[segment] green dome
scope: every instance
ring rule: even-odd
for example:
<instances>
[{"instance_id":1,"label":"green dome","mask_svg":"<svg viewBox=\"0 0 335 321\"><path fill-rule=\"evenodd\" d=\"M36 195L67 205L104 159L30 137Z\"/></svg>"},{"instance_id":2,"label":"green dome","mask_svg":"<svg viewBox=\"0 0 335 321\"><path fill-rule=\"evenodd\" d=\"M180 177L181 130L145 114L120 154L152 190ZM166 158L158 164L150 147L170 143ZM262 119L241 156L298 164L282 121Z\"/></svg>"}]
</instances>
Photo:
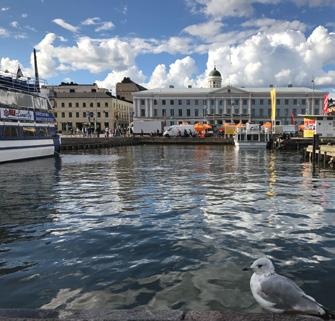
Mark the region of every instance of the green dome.
<instances>
[{"instance_id":1,"label":"green dome","mask_svg":"<svg viewBox=\"0 0 335 321\"><path fill-rule=\"evenodd\" d=\"M209 76L221 77L221 75L219 71L214 67L214 71L213 69L209 74Z\"/></svg>"}]
</instances>

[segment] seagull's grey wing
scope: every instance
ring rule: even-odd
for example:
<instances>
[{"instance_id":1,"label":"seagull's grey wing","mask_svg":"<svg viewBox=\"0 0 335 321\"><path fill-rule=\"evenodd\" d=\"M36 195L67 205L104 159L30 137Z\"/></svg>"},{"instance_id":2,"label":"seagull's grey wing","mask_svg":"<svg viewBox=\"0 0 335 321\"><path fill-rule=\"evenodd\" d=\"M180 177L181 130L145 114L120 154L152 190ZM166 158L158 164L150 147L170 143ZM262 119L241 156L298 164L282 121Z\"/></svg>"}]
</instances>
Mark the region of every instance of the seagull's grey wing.
<instances>
[{"instance_id":1,"label":"seagull's grey wing","mask_svg":"<svg viewBox=\"0 0 335 321\"><path fill-rule=\"evenodd\" d=\"M273 308L279 309L283 310L287 312L301 312L311 314L321 314L321 315L325 313L324 309L311 297L305 294L303 290L298 287L294 282L287 278L278 274L274 274L265 280L261 282L261 289L259 295L266 300L271 302L274 304Z\"/></svg>"}]
</instances>

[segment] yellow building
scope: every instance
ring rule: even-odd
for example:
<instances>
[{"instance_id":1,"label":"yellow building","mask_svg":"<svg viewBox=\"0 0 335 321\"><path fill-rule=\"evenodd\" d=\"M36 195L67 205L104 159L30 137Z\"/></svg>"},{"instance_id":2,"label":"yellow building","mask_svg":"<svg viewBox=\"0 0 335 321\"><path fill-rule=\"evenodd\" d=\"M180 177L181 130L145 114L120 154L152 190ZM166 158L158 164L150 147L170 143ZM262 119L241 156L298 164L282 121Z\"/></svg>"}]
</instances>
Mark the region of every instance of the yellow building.
<instances>
[{"instance_id":1,"label":"yellow building","mask_svg":"<svg viewBox=\"0 0 335 321\"><path fill-rule=\"evenodd\" d=\"M47 86L43 89L46 90L54 110L55 116L57 120L57 125L58 131L64 134L77 133L82 132L86 129L90 128L91 132L101 133L107 128L113 131L119 129L122 131L127 128L132 120L133 114L133 103L126 100L119 99L114 96L106 89L100 88L95 84L85 84L63 83L58 86Z\"/></svg>"}]
</instances>

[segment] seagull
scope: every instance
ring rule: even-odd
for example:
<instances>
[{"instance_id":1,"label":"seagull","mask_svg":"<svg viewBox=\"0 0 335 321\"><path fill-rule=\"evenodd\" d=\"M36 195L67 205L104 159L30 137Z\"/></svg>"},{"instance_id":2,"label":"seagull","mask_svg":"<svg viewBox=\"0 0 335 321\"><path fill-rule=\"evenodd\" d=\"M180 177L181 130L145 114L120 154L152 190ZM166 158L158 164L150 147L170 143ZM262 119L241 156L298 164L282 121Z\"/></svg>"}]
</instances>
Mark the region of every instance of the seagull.
<instances>
[{"instance_id":1,"label":"seagull","mask_svg":"<svg viewBox=\"0 0 335 321\"><path fill-rule=\"evenodd\" d=\"M266 257L257 259L249 268L243 270L251 270L254 272L250 280L250 287L254 298L260 305L263 308L274 313L292 313L309 315L321 317L326 320L330 320L335 319L335 315L329 311L315 300L314 298L308 295L297 285L293 281L286 277L276 273L272 261Z\"/></svg>"}]
</instances>

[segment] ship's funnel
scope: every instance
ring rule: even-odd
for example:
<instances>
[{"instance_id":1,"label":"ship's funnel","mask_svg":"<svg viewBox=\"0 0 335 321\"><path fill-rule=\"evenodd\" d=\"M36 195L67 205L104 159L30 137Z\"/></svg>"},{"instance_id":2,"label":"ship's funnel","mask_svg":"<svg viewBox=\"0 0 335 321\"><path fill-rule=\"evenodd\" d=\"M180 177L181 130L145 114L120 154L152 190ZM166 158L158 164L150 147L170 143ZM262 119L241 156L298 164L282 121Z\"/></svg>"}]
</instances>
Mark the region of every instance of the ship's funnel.
<instances>
[{"instance_id":1,"label":"ship's funnel","mask_svg":"<svg viewBox=\"0 0 335 321\"><path fill-rule=\"evenodd\" d=\"M40 92L39 75L38 73L37 58L36 54L36 50L35 47L33 51L34 55L34 61L35 77L35 86L37 91Z\"/></svg>"}]
</instances>

